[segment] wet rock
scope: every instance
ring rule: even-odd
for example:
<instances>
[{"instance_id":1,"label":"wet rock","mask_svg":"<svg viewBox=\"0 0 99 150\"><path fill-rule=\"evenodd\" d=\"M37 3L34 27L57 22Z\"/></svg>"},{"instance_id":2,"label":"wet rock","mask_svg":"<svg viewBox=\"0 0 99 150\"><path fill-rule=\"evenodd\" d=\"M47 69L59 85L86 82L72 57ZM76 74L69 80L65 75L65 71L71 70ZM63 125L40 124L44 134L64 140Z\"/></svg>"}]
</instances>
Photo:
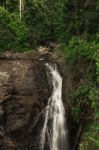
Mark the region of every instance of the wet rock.
<instances>
[{"instance_id":1,"label":"wet rock","mask_svg":"<svg viewBox=\"0 0 99 150\"><path fill-rule=\"evenodd\" d=\"M43 123L42 121L44 114L44 109L49 97L51 94L51 86L49 85L46 73L46 67L40 61L36 60L35 60L34 56L30 57L30 55L22 54L16 54L6 53L8 54L4 54L0 55L0 149L3 150L17 150L33 150L33 146L39 149L39 144L38 146L41 128Z\"/></svg>"}]
</instances>

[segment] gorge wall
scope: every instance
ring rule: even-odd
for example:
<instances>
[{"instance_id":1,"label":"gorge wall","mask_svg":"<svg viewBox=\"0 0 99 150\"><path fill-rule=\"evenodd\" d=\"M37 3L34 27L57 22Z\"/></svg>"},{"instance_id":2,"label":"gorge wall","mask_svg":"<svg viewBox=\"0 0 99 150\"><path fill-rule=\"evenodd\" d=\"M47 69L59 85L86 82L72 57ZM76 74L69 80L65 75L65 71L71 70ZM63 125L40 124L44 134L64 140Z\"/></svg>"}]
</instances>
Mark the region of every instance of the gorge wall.
<instances>
[{"instance_id":1,"label":"gorge wall","mask_svg":"<svg viewBox=\"0 0 99 150\"><path fill-rule=\"evenodd\" d=\"M44 109L47 103L48 99L51 94L51 85L49 85L46 74L46 69L43 63L36 58L34 54L34 56L29 56L26 54L15 54L8 53L0 55L0 150L32 150L38 150L39 143L39 137L42 126Z\"/></svg>"}]
</instances>

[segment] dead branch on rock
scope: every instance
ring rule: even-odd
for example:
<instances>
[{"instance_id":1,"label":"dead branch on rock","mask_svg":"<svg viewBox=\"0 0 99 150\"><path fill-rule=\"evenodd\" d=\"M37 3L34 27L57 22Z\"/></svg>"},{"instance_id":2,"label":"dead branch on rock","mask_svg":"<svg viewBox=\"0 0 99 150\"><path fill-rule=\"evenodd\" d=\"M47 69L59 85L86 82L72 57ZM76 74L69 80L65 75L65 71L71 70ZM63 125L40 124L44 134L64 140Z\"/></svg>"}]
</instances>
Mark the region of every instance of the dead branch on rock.
<instances>
[{"instance_id":1,"label":"dead branch on rock","mask_svg":"<svg viewBox=\"0 0 99 150\"><path fill-rule=\"evenodd\" d=\"M34 122L32 126L31 124L31 128L29 130L30 132L32 128L33 129L37 123L41 115L45 112L45 107L37 116L35 119L35 122L33 119Z\"/></svg>"}]
</instances>

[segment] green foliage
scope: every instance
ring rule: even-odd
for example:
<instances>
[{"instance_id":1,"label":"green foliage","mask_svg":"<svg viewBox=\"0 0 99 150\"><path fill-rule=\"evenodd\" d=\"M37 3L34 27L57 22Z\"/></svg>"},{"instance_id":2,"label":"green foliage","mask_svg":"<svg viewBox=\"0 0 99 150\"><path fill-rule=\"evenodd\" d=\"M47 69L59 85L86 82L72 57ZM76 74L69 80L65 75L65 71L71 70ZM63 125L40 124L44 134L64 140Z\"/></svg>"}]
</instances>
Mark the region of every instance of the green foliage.
<instances>
[{"instance_id":1,"label":"green foliage","mask_svg":"<svg viewBox=\"0 0 99 150\"><path fill-rule=\"evenodd\" d=\"M96 72L97 80L97 84L99 84L99 49L96 54Z\"/></svg>"},{"instance_id":2,"label":"green foliage","mask_svg":"<svg viewBox=\"0 0 99 150\"><path fill-rule=\"evenodd\" d=\"M83 104L86 105L90 105L91 108L94 108L96 105L95 100L96 102L96 95L95 97L96 94L95 89L96 88L92 87L93 86L85 83L82 83L82 85L80 85L78 89L76 91L74 96L77 104L80 106L83 106Z\"/></svg>"},{"instance_id":3,"label":"green foliage","mask_svg":"<svg viewBox=\"0 0 99 150\"><path fill-rule=\"evenodd\" d=\"M81 115L81 108L78 106L75 107L74 105L72 108L72 109L73 122L75 122L75 124L79 123L79 119Z\"/></svg>"},{"instance_id":4,"label":"green foliage","mask_svg":"<svg viewBox=\"0 0 99 150\"><path fill-rule=\"evenodd\" d=\"M81 35L84 39L88 38L86 39L90 38L90 35L95 34L99 29L98 22L99 12L98 14L99 8L99 1L97 0L94 1L94 0L89 1L85 0L72 0L74 1L68 0L65 7L65 17L64 15L65 21L64 19L65 23L65 27L69 33L72 33L72 35ZM67 12L67 16L66 14Z\"/></svg>"},{"instance_id":5,"label":"green foliage","mask_svg":"<svg viewBox=\"0 0 99 150\"><path fill-rule=\"evenodd\" d=\"M96 91L97 91L93 86L92 84L88 84L88 82L85 86L85 82L84 84L82 84L78 87L76 91L74 91L73 100L73 104L72 113L73 119L75 123L79 123L79 121L82 117L83 119L83 116L86 116L85 112L87 112L87 116L90 121L90 118L92 121L93 116L95 119L96 115L97 101L96 95ZM89 117L91 116L91 118Z\"/></svg>"},{"instance_id":6,"label":"green foliage","mask_svg":"<svg viewBox=\"0 0 99 150\"><path fill-rule=\"evenodd\" d=\"M82 141L80 145L80 148L78 149L82 150L95 149L99 149L99 139L98 135L99 131L99 127L98 123L94 120L94 123L89 125L89 127L85 129L85 131L83 133L82 137Z\"/></svg>"},{"instance_id":7,"label":"green foliage","mask_svg":"<svg viewBox=\"0 0 99 150\"><path fill-rule=\"evenodd\" d=\"M12 13L18 13L19 11L19 5L18 7L19 3L19 0L6 0L5 2L5 6L8 11Z\"/></svg>"},{"instance_id":8,"label":"green foliage","mask_svg":"<svg viewBox=\"0 0 99 150\"><path fill-rule=\"evenodd\" d=\"M99 80L99 41L98 43L99 37L98 39L99 34L97 34L91 39L93 40L88 41L83 39L80 37L76 36L72 36L72 38L65 44L66 43L61 43L59 48L59 52L61 52L63 56L64 69L67 73L67 70L72 66L78 61L79 64L79 61L84 60L88 62L89 63L89 67L87 72L91 70L93 62L97 63L96 64L96 69L95 67L96 71L95 73L97 76L97 83Z\"/></svg>"},{"instance_id":9,"label":"green foliage","mask_svg":"<svg viewBox=\"0 0 99 150\"><path fill-rule=\"evenodd\" d=\"M1 7L0 8L0 51L7 50L13 50L11 49L15 50L23 48L23 47L27 45L26 44L25 42L27 38L27 34L28 30L25 25L21 22L20 21L18 16L14 14L10 14L8 11Z\"/></svg>"},{"instance_id":10,"label":"green foliage","mask_svg":"<svg viewBox=\"0 0 99 150\"><path fill-rule=\"evenodd\" d=\"M80 84L76 91L74 91L73 100L72 116L73 118L74 124L80 124L82 123L79 121L85 122L81 124L85 127L84 128L83 133L81 137L81 141L79 146L79 150L90 150L90 148L94 149L98 149L99 147L99 140L98 135L99 131L99 127L98 123L99 119L98 100L98 90L95 86L92 80L90 82L87 77L87 81L86 83L84 82ZM86 119L87 117L87 121ZM90 146L91 144L91 148Z\"/></svg>"},{"instance_id":11,"label":"green foliage","mask_svg":"<svg viewBox=\"0 0 99 150\"><path fill-rule=\"evenodd\" d=\"M81 58L89 59L89 60L93 58L94 57L95 57L97 50L98 52L99 44L98 45L97 41L93 40L94 41L87 41L82 39L78 37L72 37L68 44L69 45L63 45L61 46L65 46L61 48L66 58L68 59L80 57Z\"/></svg>"},{"instance_id":12,"label":"green foliage","mask_svg":"<svg viewBox=\"0 0 99 150\"><path fill-rule=\"evenodd\" d=\"M30 45L32 46L36 44L43 43L51 41L53 41L57 40L60 36L61 28L62 28L63 16L63 10L64 4L63 6L64 1L56 0L58 1L49 0L51 1L41 0L35 1L33 0L29 1L29 0L25 2L25 7L26 5L23 16L24 15L23 19L24 19L29 29L29 37Z\"/></svg>"},{"instance_id":13,"label":"green foliage","mask_svg":"<svg viewBox=\"0 0 99 150\"><path fill-rule=\"evenodd\" d=\"M98 24L99 12L98 14L99 8L99 2L98 0L92 1L94 0L90 1L85 0L81 2L81 0L72 0L74 1L68 0L56 0L58 1L52 0L23 0L22 13L22 23L20 23L18 18L19 16L19 1L15 0L2 0L1 2L0 0L0 5L4 7L9 13L9 15L17 16L18 17L14 17L14 22L15 22L16 19L16 24L20 24L25 26L25 27L22 28L28 28L28 37L27 41L25 45L28 45L30 49L41 44L47 44L51 42L58 42L56 41L66 42L70 41L71 37L74 36L72 39L71 44L75 44L76 41L78 44L78 48L84 49L84 48L89 52L88 48L90 47L90 55L92 55L91 53L93 50L95 46L93 42L92 49L92 51L90 45L86 44L87 43L81 40L81 39L92 39L95 33L96 34L97 33L99 28ZM75 38L75 36L79 36L78 35L82 38L80 39ZM8 18L7 14L4 16ZM81 44L81 47L79 47L79 44ZM73 53L77 53L74 50ZM87 55L89 58L89 54ZM20 42L23 43L23 42L24 41ZM11 24L15 24L15 23L14 23ZM83 51L82 52L84 55Z\"/></svg>"},{"instance_id":14,"label":"green foliage","mask_svg":"<svg viewBox=\"0 0 99 150\"><path fill-rule=\"evenodd\" d=\"M98 136L99 128L98 124L99 122L99 111L98 104L99 92L98 88L99 80L99 35L97 32L97 34L93 36L91 40L88 41L81 38L82 37L74 36L66 44L62 43L59 49L62 52L64 61L64 69L66 73L64 74L67 74L69 70L73 69L76 73L76 78L77 79L73 80L79 83L77 87L77 84L76 87L74 91L71 95L71 113L73 121L73 126L77 127L81 124L83 128L81 139L79 147L79 150L86 150L95 149L99 149L99 140ZM81 63L86 64L84 71L79 79L81 69L80 66L82 67ZM91 147L89 146L92 145ZM77 78L78 76L78 80Z\"/></svg>"},{"instance_id":15,"label":"green foliage","mask_svg":"<svg viewBox=\"0 0 99 150\"><path fill-rule=\"evenodd\" d=\"M11 20L9 26L12 32L15 34L17 42L18 42L22 45L19 46L23 47L24 45L24 43L26 40L28 32L28 30L24 24L23 22L19 21L19 20L18 16L16 16L13 14L9 15L11 16Z\"/></svg>"}]
</instances>

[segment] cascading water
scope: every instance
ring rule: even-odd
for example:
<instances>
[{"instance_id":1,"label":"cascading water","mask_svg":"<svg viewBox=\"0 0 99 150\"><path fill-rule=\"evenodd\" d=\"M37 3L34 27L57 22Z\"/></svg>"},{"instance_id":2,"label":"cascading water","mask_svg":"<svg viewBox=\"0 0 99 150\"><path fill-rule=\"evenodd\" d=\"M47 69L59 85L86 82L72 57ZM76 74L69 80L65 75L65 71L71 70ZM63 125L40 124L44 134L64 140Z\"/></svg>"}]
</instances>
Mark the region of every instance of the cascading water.
<instances>
[{"instance_id":1,"label":"cascading water","mask_svg":"<svg viewBox=\"0 0 99 150\"><path fill-rule=\"evenodd\" d=\"M51 96L48 101L47 108L46 106L45 119L43 128L41 132L40 143L40 150L47 150L45 149L54 150L68 150L68 131L66 127L65 111L62 100L62 79L57 69L57 66L55 66L53 67L48 64L46 64L52 76L53 91ZM46 149L46 142L47 144L48 142L47 146L48 145Z\"/></svg>"}]
</instances>

